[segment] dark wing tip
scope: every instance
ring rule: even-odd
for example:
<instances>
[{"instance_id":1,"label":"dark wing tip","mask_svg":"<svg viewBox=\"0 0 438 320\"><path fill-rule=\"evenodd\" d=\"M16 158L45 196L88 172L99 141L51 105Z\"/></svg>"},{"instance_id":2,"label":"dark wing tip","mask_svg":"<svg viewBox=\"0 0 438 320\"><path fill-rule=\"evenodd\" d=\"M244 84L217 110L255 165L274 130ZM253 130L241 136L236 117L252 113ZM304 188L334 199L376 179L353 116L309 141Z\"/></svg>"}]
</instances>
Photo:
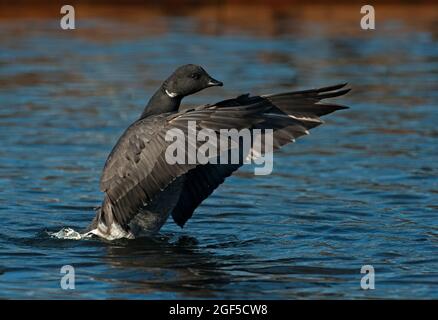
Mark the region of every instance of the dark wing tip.
<instances>
[{"instance_id":1,"label":"dark wing tip","mask_svg":"<svg viewBox=\"0 0 438 320\"><path fill-rule=\"evenodd\" d=\"M335 90L325 91L321 93L317 93L319 94L316 96L316 98L321 100L321 99L337 97L344 95L351 91L351 88L347 88L345 89L339 90Z\"/></svg>"},{"instance_id":2,"label":"dark wing tip","mask_svg":"<svg viewBox=\"0 0 438 320\"><path fill-rule=\"evenodd\" d=\"M332 91L338 90L345 87L348 83L349 82L343 82L345 83L340 83L335 85L323 87L316 89L315 89L318 93Z\"/></svg>"},{"instance_id":3,"label":"dark wing tip","mask_svg":"<svg viewBox=\"0 0 438 320\"><path fill-rule=\"evenodd\" d=\"M350 107L344 105L333 103L318 103L315 105L322 105L326 107L330 107L332 110L332 112L335 111L349 109Z\"/></svg>"},{"instance_id":4,"label":"dark wing tip","mask_svg":"<svg viewBox=\"0 0 438 320\"><path fill-rule=\"evenodd\" d=\"M263 98L279 98L292 96L297 97L308 98L312 98L322 100L320 99L335 97L343 95L352 90L349 88L341 89L348 85L348 82L337 84L335 85L317 88L305 90L284 92L271 94L262 95Z\"/></svg>"}]
</instances>

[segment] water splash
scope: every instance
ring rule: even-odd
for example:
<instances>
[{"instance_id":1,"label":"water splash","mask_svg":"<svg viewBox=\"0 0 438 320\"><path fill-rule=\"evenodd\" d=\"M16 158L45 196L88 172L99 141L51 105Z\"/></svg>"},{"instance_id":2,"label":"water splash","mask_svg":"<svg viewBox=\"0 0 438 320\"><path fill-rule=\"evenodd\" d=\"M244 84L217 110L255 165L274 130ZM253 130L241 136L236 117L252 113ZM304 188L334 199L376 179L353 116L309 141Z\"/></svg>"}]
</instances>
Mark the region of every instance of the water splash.
<instances>
[{"instance_id":1,"label":"water splash","mask_svg":"<svg viewBox=\"0 0 438 320\"><path fill-rule=\"evenodd\" d=\"M92 236L90 233L85 233L83 234L78 232L71 228L63 228L57 232L48 232L49 236L53 238L59 239L76 240L80 240L84 239L89 238Z\"/></svg>"}]
</instances>

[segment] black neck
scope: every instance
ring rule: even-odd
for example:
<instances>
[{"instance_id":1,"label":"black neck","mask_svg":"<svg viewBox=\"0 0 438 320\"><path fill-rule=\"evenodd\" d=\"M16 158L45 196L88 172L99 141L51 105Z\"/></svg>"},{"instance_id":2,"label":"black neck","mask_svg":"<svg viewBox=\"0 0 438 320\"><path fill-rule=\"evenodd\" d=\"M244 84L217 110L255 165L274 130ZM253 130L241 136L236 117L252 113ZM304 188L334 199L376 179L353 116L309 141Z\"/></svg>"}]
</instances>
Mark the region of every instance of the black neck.
<instances>
[{"instance_id":1,"label":"black neck","mask_svg":"<svg viewBox=\"0 0 438 320\"><path fill-rule=\"evenodd\" d=\"M145 108L140 118L141 119L153 115L169 112L173 112L177 111L180 105L181 101L181 97L170 97L166 92L164 86L161 86L157 91L151 98Z\"/></svg>"}]
</instances>

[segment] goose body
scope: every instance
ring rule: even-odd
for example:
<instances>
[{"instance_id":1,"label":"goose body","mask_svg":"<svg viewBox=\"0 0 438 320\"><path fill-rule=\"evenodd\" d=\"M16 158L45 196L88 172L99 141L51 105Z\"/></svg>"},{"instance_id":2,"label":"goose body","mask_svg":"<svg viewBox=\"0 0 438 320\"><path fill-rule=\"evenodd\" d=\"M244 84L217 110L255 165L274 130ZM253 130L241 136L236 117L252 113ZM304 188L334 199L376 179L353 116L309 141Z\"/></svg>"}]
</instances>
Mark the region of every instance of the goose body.
<instances>
[{"instance_id":1,"label":"goose body","mask_svg":"<svg viewBox=\"0 0 438 320\"><path fill-rule=\"evenodd\" d=\"M166 132L173 129L179 129L185 136L189 135L187 123L196 123L196 129L208 129L216 133L223 129L273 130L273 150L277 149L301 136L322 123L320 117L338 110L348 108L338 104L322 102L321 100L343 95L349 91L344 84L316 89L258 96L245 95L211 104L202 105L191 109L181 108L181 100L186 96L212 86L222 86L222 83L214 79L201 67L194 65L186 65L177 69L163 84L151 99L139 119L130 126L119 139L106 161L99 185L104 194L104 199L88 229L89 233L111 240L121 238L133 238L141 235L158 232L170 215L179 226L183 227L195 210L220 184L243 164L244 154L238 163L181 163L170 164L166 161L165 152L170 143L166 138Z\"/></svg>"}]
</instances>

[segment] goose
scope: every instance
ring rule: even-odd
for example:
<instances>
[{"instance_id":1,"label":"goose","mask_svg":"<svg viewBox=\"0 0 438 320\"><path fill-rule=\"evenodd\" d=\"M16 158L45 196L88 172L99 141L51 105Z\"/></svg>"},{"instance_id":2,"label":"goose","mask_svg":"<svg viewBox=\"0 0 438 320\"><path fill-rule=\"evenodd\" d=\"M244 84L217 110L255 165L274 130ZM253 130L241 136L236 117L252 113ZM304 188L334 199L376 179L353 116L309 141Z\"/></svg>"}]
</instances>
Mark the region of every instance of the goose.
<instances>
[{"instance_id":1,"label":"goose","mask_svg":"<svg viewBox=\"0 0 438 320\"><path fill-rule=\"evenodd\" d=\"M254 95L245 94L218 102L189 108L180 105L183 98L210 87L223 86L223 83L213 78L200 65L190 64L177 68L162 84L149 101L140 117L126 129L107 158L100 181L100 188L104 195L101 206L96 209L96 215L87 230L88 234L111 240L126 238L130 239L145 235L157 233L171 215L175 223L181 227L190 219L198 206L234 172L244 164L243 157L236 163L220 163L213 161L206 163L193 162L169 164L166 160L166 150L172 142L165 138L169 130L178 130L186 137L190 134L187 123L193 123L198 130L207 129L217 134L224 129L248 130L252 132L263 130L272 130L272 147L274 151L300 137L308 134L309 130L323 123L320 117L349 107L321 100L341 96L350 91L345 83L311 90L283 92L278 94Z\"/></svg>"}]
</instances>

